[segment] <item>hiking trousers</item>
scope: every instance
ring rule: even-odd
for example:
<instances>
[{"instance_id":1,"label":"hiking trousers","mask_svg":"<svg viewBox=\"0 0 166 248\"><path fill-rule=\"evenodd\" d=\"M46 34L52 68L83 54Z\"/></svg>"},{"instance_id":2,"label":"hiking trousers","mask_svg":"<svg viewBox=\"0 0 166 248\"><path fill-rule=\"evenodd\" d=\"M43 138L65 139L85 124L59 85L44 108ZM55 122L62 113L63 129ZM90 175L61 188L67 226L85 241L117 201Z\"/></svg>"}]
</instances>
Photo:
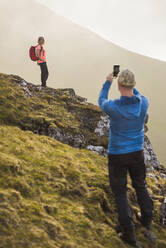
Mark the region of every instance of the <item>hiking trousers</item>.
<instances>
[{"instance_id":1,"label":"hiking trousers","mask_svg":"<svg viewBox=\"0 0 166 248\"><path fill-rule=\"evenodd\" d=\"M47 66L47 63L45 62L41 63L39 63L41 71L41 80L42 86L44 86L45 88L46 84L49 74Z\"/></svg>"},{"instance_id":2,"label":"hiking trousers","mask_svg":"<svg viewBox=\"0 0 166 248\"><path fill-rule=\"evenodd\" d=\"M132 215L132 211L127 198L127 174L128 172L132 181L132 185L136 191L137 199L139 205L141 210L141 215L142 223L145 227L149 228L152 220L153 214L153 202L148 192L146 182L146 170L144 160L144 151L137 151L130 153L126 154L112 155L108 154L108 159L109 177L111 189L114 194L118 213L118 217L121 228L125 231L134 230L134 225Z\"/></svg>"}]
</instances>

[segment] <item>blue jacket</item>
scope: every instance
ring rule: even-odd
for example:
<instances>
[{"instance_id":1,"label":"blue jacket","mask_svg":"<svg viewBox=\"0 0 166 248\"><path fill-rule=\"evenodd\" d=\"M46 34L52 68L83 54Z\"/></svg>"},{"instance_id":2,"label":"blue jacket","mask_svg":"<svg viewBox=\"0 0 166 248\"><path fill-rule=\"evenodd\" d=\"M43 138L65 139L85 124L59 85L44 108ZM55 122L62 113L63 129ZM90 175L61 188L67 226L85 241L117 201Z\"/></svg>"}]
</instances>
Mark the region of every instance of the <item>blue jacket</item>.
<instances>
[{"instance_id":1,"label":"blue jacket","mask_svg":"<svg viewBox=\"0 0 166 248\"><path fill-rule=\"evenodd\" d=\"M100 107L102 111L109 115L110 119L110 130L109 137L108 154L124 154L141 150L143 150L144 138L144 125L146 117L149 104L147 98L142 95L134 88L134 95L131 97L121 96L120 99L112 100L108 100L108 95L110 87L112 83L110 81L106 81L100 93L98 101Z\"/></svg>"}]
</instances>

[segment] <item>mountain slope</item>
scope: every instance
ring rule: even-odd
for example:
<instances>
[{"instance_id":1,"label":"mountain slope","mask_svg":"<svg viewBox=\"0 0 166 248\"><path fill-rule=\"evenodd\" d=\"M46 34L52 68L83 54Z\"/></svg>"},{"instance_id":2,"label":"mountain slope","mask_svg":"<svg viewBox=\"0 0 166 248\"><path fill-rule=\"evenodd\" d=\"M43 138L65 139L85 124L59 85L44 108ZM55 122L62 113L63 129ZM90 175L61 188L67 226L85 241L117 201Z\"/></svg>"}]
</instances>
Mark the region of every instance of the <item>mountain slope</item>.
<instances>
[{"instance_id":1,"label":"mountain slope","mask_svg":"<svg viewBox=\"0 0 166 248\"><path fill-rule=\"evenodd\" d=\"M94 132L95 126L101 124L101 112L97 106L87 103L84 98L75 95L73 89L62 89L56 90L49 88L44 89L27 83L19 76L0 74L0 190L0 248L86 248L120 248L130 248L122 242L116 232L117 226L117 214L115 208L114 198L110 189L108 178L107 159L103 156L86 149L79 149L90 144L107 146L106 135L99 136ZM165 218L166 214L164 201L166 192L166 170L162 167L154 167L147 164L148 175L147 179L149 190L153 197L155 205L154 220L152 228L158 238L155 248L166 248L166 239ZM144 231L134 216L137 238L143 243L145 248L152 248L153 246L144 236ZM129 178L128 191L129 199L134 213L139 211L135 193ZM71 145L63 144L55 139L61 140ZM54 131L58 129L60 133L60 136ZM151 147L148 156L152 156ZM52 133L47 132L51 127Z\"/></svg>"},{"instance_id":2,"label":"mountain slope","mask_svg":"<svg viewBox=\"0 0 166 248\"><path fill-rule=\"evenodd\" d=\"M115 231L117 222L114 200L109 187L107 172L107 163L105 158L90 151L77 149L63 144L50 138L36 135L28 131L21 131L18 127L0 126L0 157L1 155L0 168L1 175L0 182L0 247L7 248L20 248L24 247L39 248L82 248L86 247L91 248L116 248L120 247L127 248L128 246L122 243ZM162 178L158 177L158 181L148 178L148 183L155 202L155 221L152 228L159 238L156 247L161 248L165 247L166 230L161 225L159 221L160 206L163 201L166 186L165 182ZM144 244L144 248L152 247L152 244L147 241L143 234L143 230L135 219L137 226L137 235ZM134 211L138 211L138 207L134 193L129 183L129 198ZM157 171L154 175L158 176Z\"/></svg>"},{"instance_id":3,"label":"mountain slope","mask_svg":"<svg viewBox=\"0 0 166 248\"><path fill-rule=\"evenodd\" d=\"M50 75L49 82L49 86L54 87L74 88L79 95L83 95L91 102L96 103L101 84L105 78L106 74L112 70L113 64L121 64L121 68L129 68L135 72L138 86L138 89L148 96L150 103L150 109L151 123L149 124L150 130L150 136L161 161L165 162L165 138L162 134L165 132L166 120L165 108L166 104L164 93L165 91L165 85L163 82L166 76L166 63L151 59L125 50L103 39L89 31L74 24L57 15L33 0L17 0L13 1L7 0L0 0L1 15L0 20L0 25L1 41L0 45L1 53L1 71L20 75L30 81L38 83L40 79L39 74L39 68L28 59L28 50L31 45L36 42L38 36L43 34L46 38L46 47L48 56ZM113 85L112 97L117 96L116 86Z\"/></svg>"}]
</instances>

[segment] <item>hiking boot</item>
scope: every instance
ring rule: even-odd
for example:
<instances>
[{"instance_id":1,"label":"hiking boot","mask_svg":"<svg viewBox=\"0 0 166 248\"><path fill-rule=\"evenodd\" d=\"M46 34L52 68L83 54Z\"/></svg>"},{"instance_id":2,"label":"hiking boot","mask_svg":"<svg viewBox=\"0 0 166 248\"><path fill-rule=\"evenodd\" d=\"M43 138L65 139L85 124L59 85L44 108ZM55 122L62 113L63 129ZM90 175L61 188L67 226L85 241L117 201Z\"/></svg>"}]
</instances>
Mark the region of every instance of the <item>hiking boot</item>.
<instances>
[{"instance_id":1,"label":"hiking boot","mask_svg":"<svg viewBox=\"0 0 166 248\"><path fill-rule=\"evenodd\" d=\"M120 238L125 242L131 245L135 246L137 242L136 243L136 238L134 232L135 231L129 230L131 231L128 230L120 233L119 234Z\"/></svg>"},{"instance_id":2,"label":"hiking boot","mask_svg":"<svg viewBox=\"0 0 166 248\"><path fill-rule=\"evenodd\" d=\"M144 233L145 237L147 237L151 242L156 243L157 238L155 234L149 229L145 228Z\"/></svg>"},{"instance_id":3,"label":"hiking boot","mask_svg":"<svg viewBox=\"0 0 166 248\"><path fill-rule=\"evenodd\" d=\"M144 228L144 233L145 237L147 237L151 242L155 243L157 239L156 235L150 230L151 220L151 218L144 220L143 219L140 214L138 214L136 215L137 219L137 221L138 219Z\"/></svg>"},{"instance_id":4,"label":"hiking boot","mask_svg":"<svg viewBox=\"0 0 166 248\"><path fill-rule=\"evenodd\" d=\"M137 213L136 216L137 219L142 225L144 227L147 229L150 229L151 224L152 220L152 218L148 217L147 218L143 218L140 213Z\"/></svg>"},{"instance_id":5,"label":"hiking boot","mask_svg":"<svg viewBox=\"0 0 166 248\"><path fill-rule=\"evenodd\" d=\"M140 242L136 241L136 239L135 235L134 230L130 230L124 231L123 230L119 225L116 227L116 231L118 235L122 240L123 241L131 245L132 247L143 248L142 244Z\"/></svg>"},{"instance_id":6,"label":"hiking boot","mask_svg":"<svg viewBox=\"0 0 166 248\"><path fill-rule=\"evenodd\" d=\"M135 240L128 239L128 237L125 237L127 236L121 233L121 236L120 237L122 240L123 241L130 245L130 246L138 248L143 248L142 244L139 242Z\"/></svg>"}]
</instances>

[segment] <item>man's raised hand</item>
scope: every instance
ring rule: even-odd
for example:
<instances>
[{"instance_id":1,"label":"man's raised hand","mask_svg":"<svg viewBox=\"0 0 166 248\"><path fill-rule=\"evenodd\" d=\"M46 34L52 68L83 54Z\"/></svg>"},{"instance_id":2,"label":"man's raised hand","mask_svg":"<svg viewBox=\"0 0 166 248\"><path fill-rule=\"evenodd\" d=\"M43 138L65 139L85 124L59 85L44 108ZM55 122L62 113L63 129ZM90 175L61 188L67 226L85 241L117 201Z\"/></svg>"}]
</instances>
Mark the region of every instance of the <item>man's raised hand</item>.
<instances>
[{"instance_id":1,"label":"man's raised hand","mask_svg":"<svg viewBox=\"0 0 166 248\"><path fill-rule=\"evenodd\" d=\"M108 75L106 79L108 81L112 82L114 77L113 74L114 73L112 73Z\"/></svg>"}]
</instances>

